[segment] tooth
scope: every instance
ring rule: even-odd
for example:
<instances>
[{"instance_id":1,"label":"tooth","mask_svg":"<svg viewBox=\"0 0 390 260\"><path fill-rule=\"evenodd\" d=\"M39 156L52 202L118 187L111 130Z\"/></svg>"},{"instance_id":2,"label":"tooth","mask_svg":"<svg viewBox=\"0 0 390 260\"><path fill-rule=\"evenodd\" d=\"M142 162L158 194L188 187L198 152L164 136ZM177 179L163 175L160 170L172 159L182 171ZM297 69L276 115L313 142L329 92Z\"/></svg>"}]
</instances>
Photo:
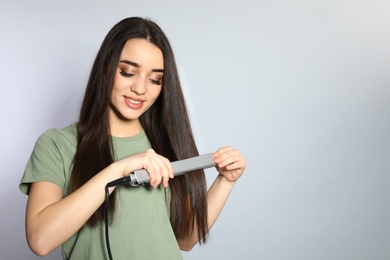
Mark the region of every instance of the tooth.
<instances>
[{"instance_id":1,"label":"tooth","mask_svg":"<svg viewBox=\"0 0 390 260\"><path fill-rule=\"evenodd\" d=\"M130 102L135 104L139 104L142 102L138 101L137 101L130 99L127 100L130 101Z\"/></svg>"}]
</instances>

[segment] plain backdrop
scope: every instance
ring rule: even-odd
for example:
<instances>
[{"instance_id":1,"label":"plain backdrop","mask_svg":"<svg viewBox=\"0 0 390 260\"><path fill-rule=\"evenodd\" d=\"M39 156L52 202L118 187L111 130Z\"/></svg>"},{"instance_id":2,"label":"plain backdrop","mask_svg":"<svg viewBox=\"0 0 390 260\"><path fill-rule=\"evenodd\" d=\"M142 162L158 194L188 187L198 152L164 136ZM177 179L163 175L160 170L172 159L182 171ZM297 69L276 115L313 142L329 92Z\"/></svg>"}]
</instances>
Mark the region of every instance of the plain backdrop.
<instances>
[{"instance_id":1,"label":"plain backdrop","mask_svg":"<svg viewBox=\"0 0 390 260\"><path fill-rule=\"evenodd\" d=\"M77 121L80 105L93 60L104 37L112 26L123 18L131 16L149 17L161 26L170 40L174 50L198 147L201 153L211 152L227 144L242 150L248 164L246 172L236 185L218 221L212 230L209 243L183 254L185 260L199 259L332 260L390 260L390 5L387 0L262 0L134 1L71 0L61 1L0 0L0 50L1 176L0 247L1 259L38 259L27 247L24 230L24 214L27 197L19 191L18 185L35 142L39 135L49 128L60 128ZM56 250L43 259L60 259L60 251ZM216 175L215 170L207 170L209 185Z\"/></svg>"}]
</instances>

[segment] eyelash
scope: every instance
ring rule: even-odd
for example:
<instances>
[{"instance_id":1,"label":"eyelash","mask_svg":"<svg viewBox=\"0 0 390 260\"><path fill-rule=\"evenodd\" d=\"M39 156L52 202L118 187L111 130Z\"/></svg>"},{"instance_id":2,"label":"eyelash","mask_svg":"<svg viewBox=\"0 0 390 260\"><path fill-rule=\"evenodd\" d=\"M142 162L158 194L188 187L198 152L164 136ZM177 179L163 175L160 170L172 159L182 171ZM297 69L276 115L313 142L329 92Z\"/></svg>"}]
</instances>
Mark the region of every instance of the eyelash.
<instances>
[{"instance_id":1,"label":"eyelash","mask_svg":"<svg viewBox=\"0 0 390 260\"><path fill-rule=\"evenodd\" d=\"M134 76L135 74L128 73L123 71L120 71L120 74L125 77L129 78ZM151 84L160 85L162 84L162 81L160 80L155 80L151 78L147 78L153 83Z\"/></svg>"},{"instance_id":2,"label":"eyelash","mask_svg":"<svg viewBox=\"0 0 390 260\"><path fill-rule=\"evenodd\" d=\"M153 80L155 79L148 78L153 84L157 85L161 85L162 83L162 81L158 80Z\"/></svg>"},{"instance_id":3,"label":"eyelash","mask_svg":"<svg viewBox=\"0 0 390 260\"><path fill-rule=\"evenodd\" d=\"M120 71L120 74L125 77L128 77L129 78L134 76L136 74L132 74L122 71Z\"/></svg>"}]
</instances>

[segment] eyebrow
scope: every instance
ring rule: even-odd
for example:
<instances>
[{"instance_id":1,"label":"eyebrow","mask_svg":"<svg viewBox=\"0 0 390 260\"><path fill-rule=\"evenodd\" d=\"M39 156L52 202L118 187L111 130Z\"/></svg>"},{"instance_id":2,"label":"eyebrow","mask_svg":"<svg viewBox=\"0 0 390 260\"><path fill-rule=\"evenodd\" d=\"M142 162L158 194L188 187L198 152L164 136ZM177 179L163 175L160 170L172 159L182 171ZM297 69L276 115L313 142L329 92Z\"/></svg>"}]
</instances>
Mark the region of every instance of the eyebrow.
<instances>
[{"instance_id":1,"label":"eyebrow","mask_svg":"<svg viewBox=\"0 0 390 260\"><path fill-rule=\"evenodd\" d=\"M121 63L123 63L139 68L141 67L140 64L137 63L129 60L120 60ZM164 71L164 69L152 69L152 72L159 72L163 73Z\"/></svg>"}]
</instances>

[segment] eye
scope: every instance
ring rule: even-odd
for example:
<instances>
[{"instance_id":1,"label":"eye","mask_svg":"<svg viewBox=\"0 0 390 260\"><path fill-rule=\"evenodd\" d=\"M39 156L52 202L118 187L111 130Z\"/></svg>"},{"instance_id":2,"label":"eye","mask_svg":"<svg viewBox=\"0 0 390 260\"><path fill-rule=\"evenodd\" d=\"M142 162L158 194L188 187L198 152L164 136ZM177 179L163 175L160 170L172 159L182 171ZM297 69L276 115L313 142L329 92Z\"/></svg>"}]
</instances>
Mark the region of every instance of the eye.
<instances>
[{"instance_id":1,"label":"eye","mask_svg":"<svg viewBox=\"0 0 390 260\"><path fill-rule=\"evenodd\" d=\"M153 84L157 85L161 85L162 84L162 80L157 80L152 78L148 78L151 82Z\"/></svg>"},{"instance_id":2,"label":"eye","mask_svg":"<svg viewBox=\"0 0 390 260\"><path fill-rule=\"evenodd\" d=\"M126 71L120 71L120 74L125 77L129 77L127 78L132 77L136 74L134 74L125 72Z\"/></svg>"}]
</instances>

